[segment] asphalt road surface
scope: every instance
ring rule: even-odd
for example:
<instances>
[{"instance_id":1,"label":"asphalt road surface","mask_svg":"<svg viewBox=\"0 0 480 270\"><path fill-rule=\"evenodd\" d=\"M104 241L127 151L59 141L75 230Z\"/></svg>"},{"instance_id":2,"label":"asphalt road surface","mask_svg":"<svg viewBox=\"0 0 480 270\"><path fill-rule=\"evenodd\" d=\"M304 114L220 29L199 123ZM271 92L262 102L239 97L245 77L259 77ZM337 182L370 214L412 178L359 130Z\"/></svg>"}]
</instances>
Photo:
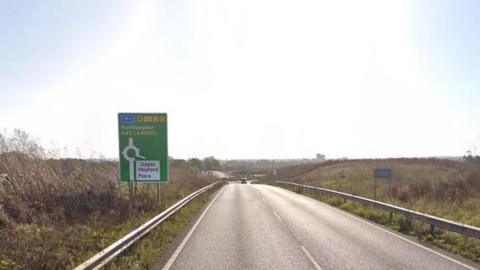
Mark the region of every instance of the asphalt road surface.
<instances>
[{"instance_id":1,"label":"asphalt road surface","mask_svg":"<svg viewBox=\"0 0 480 270\"><path fill-rule=\"evenodd\" d=\"M478 266L459 257L425 247L415 241L377 225L315 200L281 188L264 185L229 184L220 190L175 249L163 258L165 263L157 269L318 269L435 269L439 270L474 269Z\"/></svg>"}]
</instances>

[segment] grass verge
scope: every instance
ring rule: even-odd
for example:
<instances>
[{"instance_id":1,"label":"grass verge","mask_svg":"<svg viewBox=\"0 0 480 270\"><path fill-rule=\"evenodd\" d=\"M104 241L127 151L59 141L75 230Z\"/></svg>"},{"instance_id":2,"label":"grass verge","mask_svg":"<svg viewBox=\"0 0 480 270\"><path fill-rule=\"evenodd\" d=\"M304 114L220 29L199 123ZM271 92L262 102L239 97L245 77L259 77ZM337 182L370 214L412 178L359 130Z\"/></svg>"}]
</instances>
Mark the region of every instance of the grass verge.
<instances>
[{"instance_id":1,"label":"grass verge","mask_svg":"<svg viewBox=\"0 0 480 270\"><path fill-rule=\"evenodd\" d=\"M151 231L135 244L130 247L119 255L111 262L105 266L105 269L111 270L122 269L150 269L167 250L174 240L199 213L210 200L212 195L222 187L222 185L217 185L209 191L197 197L184 207L177 213L167 219Z\"/></svg>"},{"instance_id":2,"label":"grass verge","mask_svg":"<svg viewBox=\"0 0 480 270\"><path fill-rule=\"evenodd\" d=\"M382 211L374 208L333 196L325 195L307 191L299 187L293 187L272 182L266 182L266 184L281 187L326 203L333 206L337 207L374 222L388 227L404 234L417 237L418 240L446 250L453 253L458 254L475 262L480 262L480 240L474 238L470 238L457 233L436 229L432 235L428 224L410 220L406 218L402 215L394 214L390 217L389 212Z\"/></svg>"}]
</instances>

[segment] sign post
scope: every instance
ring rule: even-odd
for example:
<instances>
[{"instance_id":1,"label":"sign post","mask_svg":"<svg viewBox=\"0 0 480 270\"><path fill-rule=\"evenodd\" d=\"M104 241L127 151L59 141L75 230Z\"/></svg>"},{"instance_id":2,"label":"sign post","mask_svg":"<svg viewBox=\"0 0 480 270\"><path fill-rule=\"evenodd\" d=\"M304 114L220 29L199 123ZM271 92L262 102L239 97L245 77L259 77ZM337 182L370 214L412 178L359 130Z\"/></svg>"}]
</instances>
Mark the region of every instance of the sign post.
<instances>
[{"instance_id":1,"label":"sign post","mask_svg":"<svg viewBox=\"0 0 480 270\"><path fill-rule=\"evenodd\" d=\"M164 113L118 113L119 148L120 174L120 183L128 183L134 186L138 183L168 183L169 174L168 167L167 126L167 115ZM158 185L157 197L160 198L160 190ZM133 194L135 192L133 187Z\"/></svg>"},{"instance_id":2,"label":"sign post","mask_svg":"<svg viewBox=\"0 0 480 270\"><path fill-rule=\"evenodd\" d=\"M159 205L160 205L161 199L160 184L161 183L157 183L157 200Z\"/></svg>"},{"instance_id":3,"label":"sign post","mask_svg":"<svg viewBox=\"0 0 480 270\"><path fill-rule=\"evenodd\" d=\"M375 168L373 173L374 179L374 200L378 199L377 198L377 179L383 179L392 180L393 176L393 170L389 168L377 168L376 170Z\"/></svg>"}]
</instances>

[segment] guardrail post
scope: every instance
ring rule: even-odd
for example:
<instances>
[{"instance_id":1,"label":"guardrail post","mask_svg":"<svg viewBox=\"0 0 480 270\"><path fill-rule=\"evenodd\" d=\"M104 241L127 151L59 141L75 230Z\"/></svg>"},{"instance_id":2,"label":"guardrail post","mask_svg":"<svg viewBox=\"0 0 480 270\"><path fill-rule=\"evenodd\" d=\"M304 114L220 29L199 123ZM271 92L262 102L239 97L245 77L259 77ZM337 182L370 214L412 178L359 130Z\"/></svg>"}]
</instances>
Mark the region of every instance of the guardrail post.
<instances>
[{"instance_id":1,"label":"guardrail post","mask_svg":"<svg viewBox=\"0 0 480 270\"><path fill-rule=\"evenodd\" d=\"M392 223L393 219L393 212L389 212L389 223Z\"/></svg>"},{"instance_id":2,"label":"guardrail post","mask_svg":"<svg viewBox=\"0 0 480 270\"><path fill-rule=\"evenodd\" d=\"M480 240L480 228L474 226L440 218L390 204L358 196L324 188L311 186L307 186L295 183L291 183L277 180L278 186L285 185L290 186L295 192L301 192L303 187L311 192L318 193L319 199L324 197L335 196L343 198L358 203L379 209L384 211L389 212L389 217L390 223L393 222L393 214L400 215L406 219L400 223L406 226L406 229L412 229L412 221L417 221L430 224L430 231L433 236L435 228L436 227L447 231L447 237L450 231L464 235L466 237L473 237Z\"/></svg>"}]
</instances>

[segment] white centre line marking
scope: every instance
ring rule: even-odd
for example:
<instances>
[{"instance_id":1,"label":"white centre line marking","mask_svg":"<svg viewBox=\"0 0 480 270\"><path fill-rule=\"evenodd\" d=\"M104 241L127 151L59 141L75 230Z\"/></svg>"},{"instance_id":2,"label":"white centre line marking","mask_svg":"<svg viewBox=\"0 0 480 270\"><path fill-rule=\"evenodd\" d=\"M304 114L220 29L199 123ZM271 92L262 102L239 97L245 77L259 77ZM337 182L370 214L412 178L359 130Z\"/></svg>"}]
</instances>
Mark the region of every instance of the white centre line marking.
<instances>
[{"instance_id":1,"label":"white centre line marking","mask_svg":"<svg viewBox=\"0 0 480 270\"><path fill-rule=\"evenodd\" d=\"M185 245L197 227L208 211L211 206L222 192L224 188L222 188L210 203L202 214L187 234L186 236L177 248L170 259L168 261L162 269L163 270L168 270L173 264Z\"/></svg>"},{"instance_id":2,"label":"white centre line marking","mask_svg":"<svg viewBox=\"0 0 480 270\"><path fill-rule=\"evenodd\" d=\"M314 265L315 266L317 270L323 270L322 268L315 260L304 246L300 245L302 246L300 246L302 250Z\"/></svg>"},{"instance_id":3,"label":"white centre line marking","mask_svg":"<svg viewBox=\"0 0 480 270\"><path fill-rule=\"evenodd\" d=\"M282 218L280 217L276 211L273 211L273 212L279 221L282 222Z\"/></svg>"}]
</instances>

